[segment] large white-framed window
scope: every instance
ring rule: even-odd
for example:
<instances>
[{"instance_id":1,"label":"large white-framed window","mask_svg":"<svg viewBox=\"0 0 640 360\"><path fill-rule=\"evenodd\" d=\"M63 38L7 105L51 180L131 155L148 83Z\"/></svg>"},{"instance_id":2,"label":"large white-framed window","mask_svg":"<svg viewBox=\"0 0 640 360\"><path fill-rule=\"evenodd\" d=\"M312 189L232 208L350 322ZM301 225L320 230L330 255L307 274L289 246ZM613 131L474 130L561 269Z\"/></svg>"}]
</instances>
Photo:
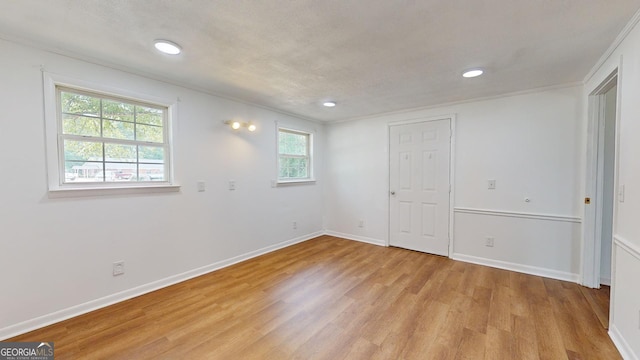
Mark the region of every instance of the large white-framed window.
<instances>
[{"instance_id":1,"label":"large white-framed window","mask_svg":"<svg viewBox=\"0 0 640 360\"><path fill-rule=\"evenodd\" d=\"M45 76L45 119L47 134L47 150L49 185L49 191L68 190L134 189L174 187L172 176L171 121L174 105L125 91L109 89L99 85L68 81L61 81L54 76Z\"/></svg>"},{"instance_id":2,"label":"large white-framed window","mask_svg":"<svg viewBox=\"0 0 640 360\"><path fill-rule=\"evenodd\" d=\"M309 132L278 127L278 183L291 183L310 182L314 181L313 166L313 134Z\"/></svg>"}]
</instances>

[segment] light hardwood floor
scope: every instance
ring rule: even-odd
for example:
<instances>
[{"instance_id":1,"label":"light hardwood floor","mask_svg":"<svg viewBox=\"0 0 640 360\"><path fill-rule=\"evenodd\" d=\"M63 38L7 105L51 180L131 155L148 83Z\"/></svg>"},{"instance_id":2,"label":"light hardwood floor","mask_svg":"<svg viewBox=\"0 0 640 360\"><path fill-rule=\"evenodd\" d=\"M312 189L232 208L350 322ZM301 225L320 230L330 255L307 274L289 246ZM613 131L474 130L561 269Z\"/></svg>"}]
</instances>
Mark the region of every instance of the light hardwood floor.
<instances>
[{"instance_id":1,"label":"light hardwood floor","mask_svg":"<svg viewBox=\"0 0 640 360\"><path fill-rule=\"evenodd\" d=\"M56 360L70 359L415 359L620 359L619 355L584 294L587 290L575 284L454 261L446 258L395 248L385 248L327 236L323 236L142 296L14 338L9 341L55 341Z\"/></svg>"}]
</instances>

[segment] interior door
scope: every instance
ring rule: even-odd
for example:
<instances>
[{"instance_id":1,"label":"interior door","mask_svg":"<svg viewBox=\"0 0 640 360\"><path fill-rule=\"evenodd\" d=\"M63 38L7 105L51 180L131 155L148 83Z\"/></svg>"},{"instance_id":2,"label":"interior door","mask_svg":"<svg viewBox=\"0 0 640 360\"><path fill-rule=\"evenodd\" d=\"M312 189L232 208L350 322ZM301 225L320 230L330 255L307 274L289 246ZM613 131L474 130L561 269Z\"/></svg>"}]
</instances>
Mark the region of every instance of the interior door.
<instances>
[{"instance_id":1,"label":"interior door","mask_svg":"<svg viewBox=\"0 0 640 360\"><path fill-rule=\"evenodd\" d=\"M390 126L390 245L440 255L449 256L450 166L451 125L450 118L449 119Z\"/></svg>"}]
</instances>

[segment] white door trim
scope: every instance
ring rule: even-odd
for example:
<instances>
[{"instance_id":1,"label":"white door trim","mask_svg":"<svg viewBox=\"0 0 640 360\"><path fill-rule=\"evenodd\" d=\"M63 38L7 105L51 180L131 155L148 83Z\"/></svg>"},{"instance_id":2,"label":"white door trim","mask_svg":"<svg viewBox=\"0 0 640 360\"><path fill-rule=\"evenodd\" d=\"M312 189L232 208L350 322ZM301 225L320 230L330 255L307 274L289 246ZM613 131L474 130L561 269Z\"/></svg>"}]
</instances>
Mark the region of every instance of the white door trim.
<instances>
[{"instance_id":1,"label":"white door trim","mask_svg":"<svg viewBox=\"0 0 640 360\"><path fill-rule=\"evenodd\" d=\"M588 122L585 189L585 197L590 197L592 200L590 205L584 204L582 271L581 285L593 288L600 288L601 258L601 240L603 205L603 181L604 175L603 162L598 160L603 156L604 137L600 127L605 120L604 107L604 94L614 86L617 86L616 112L615 127L619 130L620 108L621 95L620 88L621 83L620 79L621 61L619 66L612 71L599 85L589 92L588 99ZM617 196L619 145L619 131L616 129L615 144L614 188L614 204L618 201ZM614 227L613 232L615 235L615 214L617 206L614 205ZM612 272L612 283L614 274Z\"/></svg>"},{"instance_id":2,"label":"white door trim","mask_svg":"<svg viewBox=\"0 0 640 360\"><path fill-rule=\"evenodd\" d=\"M445 115L426 117L421 117L402 120L389 122L387 125L387 132L386 136L388 140L386 149L387 155L387 209L388 231L385 246L390 247L391 232L390 219L391 214L390 207L390 187L391 169L390 164L391 160L390 147L390 131L393 126L443 120L449 120L451 133L450 143L449 190L449 252L448 257L451 258L454 247L454 238L453 236L454 222L455 176L455 152L456 118L456 114L449 114Z\"/></svg>"}]
</instances>

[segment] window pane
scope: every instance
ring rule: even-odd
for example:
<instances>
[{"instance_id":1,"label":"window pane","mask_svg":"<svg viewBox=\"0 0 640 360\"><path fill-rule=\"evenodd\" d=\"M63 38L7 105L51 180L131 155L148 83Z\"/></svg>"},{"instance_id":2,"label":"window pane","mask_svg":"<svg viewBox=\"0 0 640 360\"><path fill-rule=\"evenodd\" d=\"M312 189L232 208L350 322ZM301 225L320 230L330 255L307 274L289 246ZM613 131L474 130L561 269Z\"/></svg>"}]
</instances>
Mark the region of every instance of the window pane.
<instances>
[{"instance_id":1,"label":"window pane","mask_svg":"<svg viewBox=\"0 0 640 360\"><path fill-rule=\"evenodd\" d=\"M102 181L102 179L96 179L96 175L102 171L102 163L98 163L78 161L65 161L65 177L64 182L89 182Z\"/></svg>"},{"instance_id":2,"label":"window pane","mask_svg":"<svg viewBox=\"0 0 640 360\"><path fill-rule=\"evenodd\" d=\"M136 181L137 165L136 163L110 163L108 162L104 164L106 170L104 175L105 181L109 181L113 182L118 181Z\"/></svg>"},{"instance_id":3,"label":"window pane","mask_svg":"<svg viewBox=\"0 0 640 360\"><path fill-rule=\"evenodd\" d=\"M65 160L102 161L103 152L102 151L102 143L96 142L92 142L69 140L64 140L64 156Z\"/></svg>"},{"instance_id":4,"label":"window pane","mask_svg":"<svg viewBox=\"0 0 640 360\"><path fill-rule=\"evenodd\" d=\"M289 165L289 158L284 157L280 157L279 170L279 176L282 178L287 178L289 177L288 173Z\"/></svg>"},{"instance_id":5,"label":"window pane","mask_svg":"<svg viewBox=\"0 0 640 360\"><path fill-rule=\"evenodd\" d=\"M93 136L100 137L100 121L98 118L88 117L76 115L72 115L64 114L62 124L64 134L78 135L89 136Z\"/></svg>"},{"instance_id":6,"label":"window pane","mask_svg":"<svg viewBox=\"0 0 640 360\"><path fill-rule=\"evenodd\" d=\"M128 140L134 140L134 124L126 122L111 120L103 120L103 136L107 138L119 139Z\"/></svg>"},{"instance_id":7,"label":"window pane","mask_svg":"<svg viewBox=\"0 0 640 360\"><path fill-rule=\"evenodd\" d=\"M285 179L303 179L309 177L308 166L308 158L300 158L280 157L279 177Z\"/></svg>"},{"instance_id":8,"label":"window pane","mask_svg":"<svg viewBox=\"0 0 640 360\"><path fill-rule=\"evenodd\" d=\"M135 163L137 158L136 151L136 145L129 145L113 144L105 143L105 160L109 161L120 162L124 162Z\"/></svg>"},{"instance_id":9,"label":"window pane","mask_svg":"<svg viewBox=\"0 0 640 360\"><path fill-rule=\"evenodd\" d=\"M112 182L115 181L115 177L116 171L114 171L112 166L111 165L112 170L100 171L95 175L95 179L98 181L108 182ZM105 165L108 170L110 164L106 163Z\"/></svg>"},{"instance_id":10,"label":"window pane","mask_svg":"<svg viewBox=\"0 0 640 360\"><path fill-rule=\"evenodd\" d=\"M148 162L151 160L157 160L160 162L164 162L164 148L157 146L139 146L138 150L139 152L139 161L144 162Z\"/></svg>"},{"instance_id":11,"label":"window pane","mask_svg":"<svg viewBox=\"0 0 640 360\"><path fill-rule=\"evenodd\" d=\"M107 118L117 120L133 122L134 120L134 105L116 101L109 100L105 99L102 103L103 118Z\"/></svg>"},{"instance_id":12,"label":"window pane","mask_svg":"<svg viewBox=\"0 0 640 360\"><path fill-rule=\"evenodd\" d=\"M152 108L140 106L136 106L136 122L138 123L154 125L159 126L163 126L163 111L159 109Z\"/></svg>"},{"instance_id":13,"label":"window pane","mask_svg":"<svg viewBox=\"0 0 640 360\"><path fill-rule=\"evenodd\" d=\"M306 178L310 177L309 176L306 159L303 161L302 161L299 167L299 173L300 177Z\"/></svg>"},{"instance_id":14,"label":"window pane","mask_svg":"<svg viewBox=\"0 0 640 360\"><path fill-rule=\"evenodd\" d=\"M165 181L164 174L165 173L150 173L148 175L151 181Z\"/></svg>"},{"instance_id":15,"label":"window pane","mask_svg":"<svg viewBox=\"0 0 640 360\"><path fill-rule=\"evenodd\" d=\"M140 163L139 166L139 181L164 181L165 166L161 163Z\"/></svg>"},{"instance_id":16,"label":"window pane","mask_svg":"<svg viewBox=\"0 0 640 360\"><path fill-rule=\"evenodd\" d=\"M100 116L100 99L95 97L65 92L61 92L61 108L63 113L78 114L87 115Z\"/></svg>"},{"instance_id":17,"label":"window pane","mask_svg":"<svg viewBox=\"0 0 640 360\"><path fill-rule=\"evenodd\" d=\"M279 132L279 148L280 154L299 155L307 155L307 149L308 135L302 134L297 134L285 132Z\"/></svg>"},{"instance_id":18,"label":"window pane","mask_svg":"<svg viewBox=\"0 0 640 360\"><path fill-rule=\"evenodd\" d=\"M297 177L302 178L306 178L308 177L307 168L307 159L306 159L298 158L300 159L295 159L294 168L296 169L297 173Z\"/></svg>"},{"instance_id":19,"label":"window pane","mask_svg":"<svg viewBox=\"0 0 640 360\"><path fill-rule=\"evenodd\" d=\"M137 124L136 127L136 140L142 141L146 141L162 143L164 138L163 135L163 131L162 127L145 125Z\"/></svg>"}]
</instances>

